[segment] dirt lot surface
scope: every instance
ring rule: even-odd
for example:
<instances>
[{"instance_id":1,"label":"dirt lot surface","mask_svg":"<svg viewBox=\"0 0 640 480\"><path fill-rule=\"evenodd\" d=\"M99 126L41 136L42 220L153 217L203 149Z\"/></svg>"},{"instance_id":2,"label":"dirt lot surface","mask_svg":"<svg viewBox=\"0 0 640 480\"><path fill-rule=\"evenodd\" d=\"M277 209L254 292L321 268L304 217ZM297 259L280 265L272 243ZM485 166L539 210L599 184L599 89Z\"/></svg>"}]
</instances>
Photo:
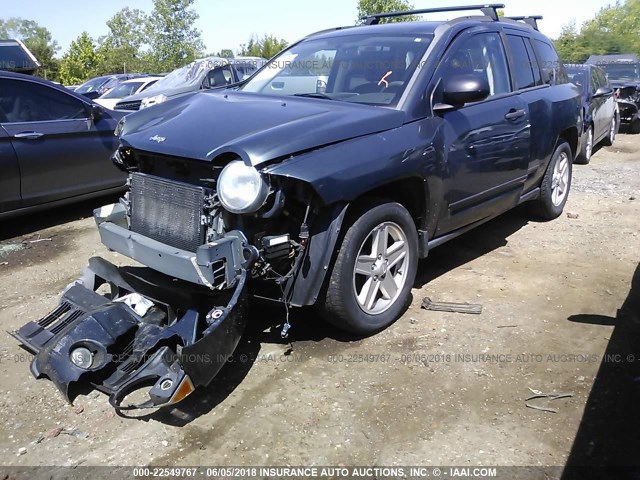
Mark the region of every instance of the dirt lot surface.
<instances>
[{"instance_id":1,"label":"dirt lot surface","mask_svg":"<svg viewBox=\"0 0 640 480\"><path fill-rule=\"evenodd\" d=\"M53 309L64 286L75 278L91 256L100 255L120 265L128 260L101 247L90 210L110 199L105 199L0 223L0 433L1 465L494 465L637 464L640 348L632 325L639 280L640 242L640 136L620 135L615 146L596 151L589 166L574 165L573 188L563 217L550 223L532 222L521 207L434 251L420 267L412 306L398 322L378 335L364 339L349 338L322 323L309 312L296 313L289 341L282 341L278 328L268 328L283 321L284 311L260 306L251 311L251 326L234 357L209 388L197 392L173 410L126 419L114 413L105 396L94 391L68 406L51 382L31 378L28 356L7 333ZM441 301L481 303L484 308L480 316L420 310L423 297ZM554 408L557 414L525 406L533 391L572 394L571 398L531 400L534 406Z\"/></svg>"}]
</instances>

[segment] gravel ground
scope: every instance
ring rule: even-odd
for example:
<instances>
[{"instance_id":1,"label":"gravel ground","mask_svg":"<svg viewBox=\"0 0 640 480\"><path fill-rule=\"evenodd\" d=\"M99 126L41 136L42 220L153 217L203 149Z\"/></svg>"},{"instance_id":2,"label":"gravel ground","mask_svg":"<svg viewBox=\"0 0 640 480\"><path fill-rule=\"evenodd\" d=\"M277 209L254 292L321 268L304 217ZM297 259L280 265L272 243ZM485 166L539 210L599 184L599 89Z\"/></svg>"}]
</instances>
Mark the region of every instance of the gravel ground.
<instances>
[{"instance_id":1,"label":"gravel ground","mask_svg":"<svg viewBox=\"0 0 640 480\"><path fill-rule=\"evenodd\" d=\"M640 151L637 136L620 135L614 147L597 150L589 166L574 165L573 188L565 212L571 214L549 223L531 222L524 207L517 209L433 251L421 265L411 307L399 321L378 335L363 339L350 338L320 322L310 311L296 312L289 342L283 342L275 325L283 321L284 311L258 306L251 311L251 327L232 360L209 387L194 394L174 409L131 419L114 414L105 396L96 392L81 396L69 406L50 382L31 378L28 356L7 333L0 336L0 464L5 465L399 465L637 465L640 362L626 358L638 351L636 330L630 326L637 315L640 200ZM76 277L91 256L100 255L119 265L128 261L100 246L90 209L110 199L87 203L0 223L0 322L4 331L15 330L28 320L39 318L55 306L62 288ZM419 309L424 296L439 301L482 303L481 316L434 312ZM572 396L556 400L540 399L531 402L534 406L555 408L556 414L525 406L532 389L548 393L568 393Z\"/></svg>"}]
</instances>

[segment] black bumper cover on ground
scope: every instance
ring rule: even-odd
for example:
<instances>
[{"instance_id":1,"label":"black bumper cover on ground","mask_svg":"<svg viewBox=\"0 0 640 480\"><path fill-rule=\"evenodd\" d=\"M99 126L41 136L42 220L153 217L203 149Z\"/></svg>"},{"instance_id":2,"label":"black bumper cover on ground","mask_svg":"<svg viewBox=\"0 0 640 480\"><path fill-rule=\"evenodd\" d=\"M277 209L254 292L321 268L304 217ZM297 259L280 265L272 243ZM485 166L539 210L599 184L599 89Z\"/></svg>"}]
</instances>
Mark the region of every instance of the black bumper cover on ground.
<instances>
[{"instance_id":1,"label":"black bumper cover on ground","mask_svg":"<svg viewBox=\"0 0 640 480\"><path fill-rule=\"evenodd\" d=\"M110 403L117 409L162 407L179 401L196 387L209 384L235 350L246 325L245 270L241 272L233 289L222 293L196 291L192 300L171 278L152 272L153 281L119 268L100 258L93 258L81 282L69 288L62 297L58 307L40 320L28 323L13 334L27 349L36 355L30 368L35 377L48 377L71 403L74 397L73 386L91 385L110 395ZM129 306L119 301L111 301L93 290L107 282L118 294L137 293L159 305L167 305L165 312L174 309L177 314L164 314L165 322L153 311L141 317ZM82 368L71 361L72 352L80 347L86 348L92 355L90 368ZM136 405L123 405L124 398L134 390L150 387L148 400ZM177 308L171 306L171 299L179 299Z\"/></svg>"}]
</instances>

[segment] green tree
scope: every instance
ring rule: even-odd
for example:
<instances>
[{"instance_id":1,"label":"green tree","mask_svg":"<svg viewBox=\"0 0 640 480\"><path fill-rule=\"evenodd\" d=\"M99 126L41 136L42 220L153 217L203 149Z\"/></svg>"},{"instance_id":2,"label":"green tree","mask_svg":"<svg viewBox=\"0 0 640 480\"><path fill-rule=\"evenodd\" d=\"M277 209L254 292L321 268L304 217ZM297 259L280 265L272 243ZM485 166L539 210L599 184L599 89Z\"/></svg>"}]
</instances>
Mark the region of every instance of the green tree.
<instances>
[{"instance_id":1,"label":"green tree","mask_svg":"<svg viewBox=\"0 0 640 480\"><path fill-rule=\"evenodd\" d=\"M62 83L66 85L81 83L96 75L102 60L97 51L93 40L85 30L76 40L71 43L68 51L64 55L60 63L60 69L59 76Z\"/></svg>"},{"instance_id":2,"label":"green tree","mask_svg":"<svg viewBox=\"0 0 640 480\"><path fill-rule=\"evenodd\" d=\"M182 66L201 56L205 46L202 41L200 31L192 27L199 16L193 8L194 0L154 0L154 8L147 21L147 33L152 54L153 65L156 71L169 71Z\"/></svg>"},{"instance_id":3,"label":"green tree","mask_svg":"<svg viewBox=\"0 0 640 480\"><path fill-rule=\"evenodd\" d=\"M379 13L410 10L414 8L410 2L406 0L358 0L358 17L355 23L360 23L363 16ZM412 21L420 20L418 16L403 16L385 19L381 19L381 23L393 22Z\"/></svg>"},{"instance_id":4,"label":"green tree","mask_svg":"<svg viewBox=\"0 0 640 480\"><path fill-rule=\"evenodd\" d=\"M603 8L591 19L585 22L579 32L575 25L575 22L565 25L555 43L561 58L567 63L583 63L592 54L601 55L606 54L633 53L640 54L640 0L628 0L623 3L617 2L612 5Z\"/></svg>"},{"instance_id":5,"label":"green tree","mask_svg":"<svg viewBox=\"0 0 640 480\"><path fill-rule=\"evenodd\" d=\"M46 78L54 80L58 77L59 61L54 57L59 49L57 42L53 40L50 31L33 20L26 20L19 18L10 18L6 20L0 19L0 38L12 38L21 40L36 58L42 66L38 74Z\"/></svg>"},{"instance_id":6,"label":"green tree","mask_svg":"<svg viewBox=\"0 0 640 480\"><path fill-rule=\"evenodd\" d=\"M229 49L223 49L218 52L211 55L209 56L214 56L224 58L234 58L234 55L233 50Z\"/></svg>"},{"instance_id":7,"label":"green tree","mask_svg":"<svg viewBox=\"0 0 640 480\"><path fill-rule=\"evenodd\" d=\"M102 59L98 68L98 74L137 72L141 72L149 67L148 53L143 51L147 18L143 11L126 7L115 14L107 23L110 32L99 40L98 54Z\"/></svg>"},{"instance_id":8,"label":"green tree","mask_svg":"<svg viewBox=\"0 0 640 480\"><path fill-rule=\"evenodd\" d=\"M265 34L263 37L259 38L254 35L249 40L247 44L242 44L239 53L240 56L255 56L268 59L272 57L288 46L288 42L283 39L279 39L272 35Z\"/></svg>"}]
</instances>

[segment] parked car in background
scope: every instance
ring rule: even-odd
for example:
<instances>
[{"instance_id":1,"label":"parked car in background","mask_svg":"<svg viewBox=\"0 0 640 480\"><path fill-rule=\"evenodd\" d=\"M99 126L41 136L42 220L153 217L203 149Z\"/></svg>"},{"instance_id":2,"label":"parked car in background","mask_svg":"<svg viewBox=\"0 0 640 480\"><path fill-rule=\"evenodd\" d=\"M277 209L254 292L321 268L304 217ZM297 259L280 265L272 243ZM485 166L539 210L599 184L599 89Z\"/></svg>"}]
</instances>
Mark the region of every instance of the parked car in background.
<instances>
[{"instance_id":1,"label":"parked car in background","mask_svg":"<svg viewBox=\"0 0 640 480\"><path fill-rule=\"evenodd\" d=\"M601 142L607 145L613 145L619 126L619 115L618 106L614 94L614 90L609 83L603 70L597 66L586 64L572 64L566 66L570 81L580 89L581 95L583 126L579 141L579 153L575 159L576 163L586 164L590 161L594 146Z\"/></svg>"},{"instance_id":2,"label":"parked car in background","mask_svg":"<svg viewBox=\"0 0 640 480\"><path fill-rule=\"evenodd\" d=\"M591 55L586 62L601 67L605 72L610 83L618 92L618 100L620 113L621 123L627 127L630 133L640 133L640 58L635 54L621 54L617 55Z\"/></svg>"},{"instance_id":3,"label":"parked car in background","mask_svg":"<svg viewBox=\"0 0 640 480\"><path fill-rule=\"evenodd\" d=\"M322 93L326 91L329 72L333 61L334 52L319 52L316 57L302 61L298 59L294 59L290 61L283 61L283 66L282 70L276 78L266 86L264 92L268 90L277 95L290 95L300 91ZM360 66L361 71L366 67Z\"/></svg>"},{"instance_id":4,"label":"parked car in background","mask_svg":"<svg viewBox=\"0 0 640 480\"><path fill-rule=\"evenodd\" d=\"M122 117L122 113L110 112L86 98L67 89L42 79L25 75L0 71L0 180L0 218L6 217L41 208L48 207L122 190L126 178L109 160L117 143L113 133L118 120Z\"/></svg>"},{"instance_id":5,"label":"parked car in background","mask_svg":"<svg viewBox=\"0 0 640 480\"><path fill-rule=\"evenodd\" d=\"M109 109L113 110L118 102L124 98L143 91L150 87L163 77L158 76L150 76L146 77L139 77L125 81L101 96L95 100L95 102Z\"/></svg>"},{"instance_id":6,"label":"parked car in background","mask_svg":"<svg viewBox=\"0 0 640 480\"><path fill-rule=\"evenodd\" d=\"M247 79L267 63L266 59L259 57L243 56L228 59L233 66L236 70L241 81L242 80Z\"/></svg>"},{"instance_id":7,"label":"parked car in background","mask_svg":"<svg viewBox=\"0 0 640 480\"><path fill-rule=\"evenodd\" d=\"M145 91L125 98L116 104L116 109L123 110L137 110L165 102L169 99L191 92L206 89L223 87L240 82L242 77L230 59L215 57L207 57L193 62L173 71ZM243 68L251 66L251 61L243 63Z\"/></svg>"},{"instance_id":8,"label":"parked car in background","mask_svg":"<svg viewBox=\"0 0 640 480\"><path fill-rule=\"evenodd\" d=\"M115 74L113 75L109 75L97 77L91 79L76 88L74 91L85 96L86 97L93 100L103 95L121 83L127 80L145 75L140 74Z\"/></svg>"},{"instance_id":9,"label":"parked car in background","mask_svg":"<svg viewBox=\"0 0 640 480\"><path fill-rule=\"evenodd\" d=\"M10 71L27 74L34 74L41 66L39 62L22 41L15 39L0 39L0 70Z\"/></svg>"}]
</instances>

